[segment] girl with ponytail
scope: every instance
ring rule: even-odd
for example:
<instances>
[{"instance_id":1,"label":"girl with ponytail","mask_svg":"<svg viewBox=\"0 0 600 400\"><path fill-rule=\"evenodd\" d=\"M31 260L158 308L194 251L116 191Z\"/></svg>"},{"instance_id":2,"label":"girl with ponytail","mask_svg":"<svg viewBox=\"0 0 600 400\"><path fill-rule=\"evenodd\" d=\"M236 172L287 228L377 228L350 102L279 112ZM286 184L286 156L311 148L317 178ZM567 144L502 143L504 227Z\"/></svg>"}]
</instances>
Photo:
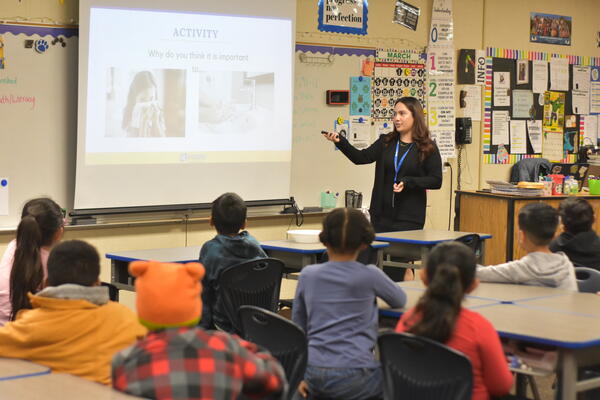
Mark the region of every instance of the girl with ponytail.
<instances>
[{"instance_id":1,"label":"girl with ponytail","mask_svg":"<svg viewBox=\"0 0 600 400\"><path fill-rule=\"evenodd\" d=\"M47 275L46 268L48 256L52 245L61 239L63 232L64 218L60 206L49 198L37 198L26 203L22 212L22 217L17 229L17 238L10 242L0 262L0 326L14 319L19 310L31 307L27 293L36 293L43 285L44 280Z\"/></svg>"},{"instance_id":2,"label":"girl with ponytail","mask_svg":"<svg viewBox=\"0 0 600 400\"><path fill-rule=\"evenodd\" d=\"M512 385L512 376L509 370L498 335L491 323L481 315L462 307L463 297L475 289L480 282L475 278L476 266L476 259L472 250L462 243L456 242L447 242L436 245L427 259L425 268L421 270L421 278L427 289L414 308L404 313L396 328L396 332L408 332L437 341L463 353L470 359L473 371L473 389L472 400L486 400L493 396L502 396L508 393Z\"/></svg>"},{"instance_id":3,"label":"girl with ponytail","mask_svg":"<svg viewBox=\"0 0 600 400\"><path fill-rule=\"evenodd\" d=\"M303 397L312 396L319 398L353 400L378 399L382 398L383 376L380 364L375 358L373 351L377 339L378 319L377 297L383 298L392 308L403 307L406 297L402 290L375 265L365 265L356 261L359 252L374 241L374 230L362 212L351 208L337 208L325 217L319 239L327 248L330 261L305 267L300 275L292 310L292 319L306 332L308 340L308 364L303 381L298 390Z\"/></svg>"}]
</instances>

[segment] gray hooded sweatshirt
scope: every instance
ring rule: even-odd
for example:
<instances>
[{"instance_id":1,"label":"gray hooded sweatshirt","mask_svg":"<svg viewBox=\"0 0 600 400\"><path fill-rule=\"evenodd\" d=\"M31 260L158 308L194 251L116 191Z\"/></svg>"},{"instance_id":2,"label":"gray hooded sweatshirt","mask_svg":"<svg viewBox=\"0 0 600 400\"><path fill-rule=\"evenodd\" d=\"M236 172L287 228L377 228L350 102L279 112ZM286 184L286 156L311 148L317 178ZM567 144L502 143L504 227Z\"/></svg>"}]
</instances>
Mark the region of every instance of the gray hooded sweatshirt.
<instances>
[{"instance_id":1,"label":"gray hooded sweatshirt","mask_svg":"<svg viewBox=\"0 0 600 400\"><path fill-rule=\"evenodd\" d=\"M566 255L561 252L553 253L533 252L518 260L493 266L478 266L477 271L477 277L483 282L492 282L521 284L550 287L566 290L574 291L578 291L573 265Z\"/></svg>"}]
</instances>

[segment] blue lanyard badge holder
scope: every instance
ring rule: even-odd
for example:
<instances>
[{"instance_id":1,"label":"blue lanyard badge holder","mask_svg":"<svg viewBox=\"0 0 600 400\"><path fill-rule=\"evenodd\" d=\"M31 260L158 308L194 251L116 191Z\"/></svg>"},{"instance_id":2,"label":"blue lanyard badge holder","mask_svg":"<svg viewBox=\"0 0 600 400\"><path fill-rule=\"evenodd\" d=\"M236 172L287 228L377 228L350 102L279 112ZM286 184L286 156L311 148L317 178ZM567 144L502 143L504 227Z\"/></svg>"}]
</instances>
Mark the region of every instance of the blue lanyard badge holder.
<instances>
[{"instance_id":1,"label":"blue lanyard badge holder","mask_svg":"<svg viewBox=\"0 0 600 400\"><path fill-rule=\"evenodd\" d=\"M412 142L406 151L402 156L398 162L398 156L400 144L400 140L398 140L395 151L394 160L395 175L394 176L394 184L396 184L397 183L398 173L402 166L407 155L410 151L413 146ZM393 191L392 194L392 207L394 207L395 201L395 193L397 193Z\"/></svg>"}]
</instances>

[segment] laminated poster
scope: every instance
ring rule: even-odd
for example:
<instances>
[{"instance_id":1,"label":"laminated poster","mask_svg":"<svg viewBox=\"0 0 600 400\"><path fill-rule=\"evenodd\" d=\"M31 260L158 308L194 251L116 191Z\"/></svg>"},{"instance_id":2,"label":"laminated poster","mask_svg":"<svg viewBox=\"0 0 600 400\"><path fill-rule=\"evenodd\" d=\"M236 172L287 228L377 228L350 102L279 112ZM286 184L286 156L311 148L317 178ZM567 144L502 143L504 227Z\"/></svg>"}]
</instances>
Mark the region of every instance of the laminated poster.
<instances>
[{"instance_id":1,"label":"laminated poster","mask_svg":"<svg viewBox=\"0 0 600 400\"><path fill-rule=\"evenodd\" d=\"M545 131L543 135L543 146L542 157L545 158L551 162L560 162L564 158L563 153L563 132L549 132Z\"/></svg>"},{"instance_id":2,"label":"laminated poster","mask_svg":"<svg viewBox=\"0 0 600 400\"><path fill-rule=\"evenodd\" d=\"M350 77L350 115L358 115L369 116L371 113L371 78L362 76L358 77Z\"/></svg>"},{"instance_id":3,"label":"laminated poster","mask_svg":"<svg viewBox=\"0 0 600 400\"><path fill-rule=\"evenodd\" d=\"M551 91L547 91L544 95L543 127L545 132L558 132L562 133L564 130L564 121L565 99L565 93ZM562 143L562 137L561 139L561 145Z\"/></svg>"}]
</instances>

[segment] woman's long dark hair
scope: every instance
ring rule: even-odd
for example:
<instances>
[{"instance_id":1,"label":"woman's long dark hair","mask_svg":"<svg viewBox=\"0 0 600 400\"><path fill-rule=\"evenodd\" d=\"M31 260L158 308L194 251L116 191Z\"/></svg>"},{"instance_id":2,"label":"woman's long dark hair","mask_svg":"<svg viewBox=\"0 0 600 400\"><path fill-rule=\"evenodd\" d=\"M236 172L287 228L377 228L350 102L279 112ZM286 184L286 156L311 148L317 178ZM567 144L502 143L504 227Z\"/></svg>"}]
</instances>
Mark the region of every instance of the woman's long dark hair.
<instances>
[{"instance_id":1,"label":"woman's long dark hair","mask_svg":"<svg viewBox=\"0 0 600 400\"><path fill-rule=\"evenodd\" d=\"M408 108L411 113L413 118L412 137L413 141L416 145L419 152L419 157L420 161L425 160L434 150L434 144L425 120L423 109L419 100L413 97L403 97L394 102L394 107L399 103L403 103ZM401 135L394 127L394 130L384 136L384 141L386 145L394 142Z\"/></svg>"},{"instance_id":2,"label":"woman's long dark hair","mask_svg":"<svg viewBox=\"0 0 600 400\"><path fill-rule=\"evenodd\" d=\"M427 289L416 305L414 314L407 322L408 332L444 343L449 339L453 332L456 320L461 309L461 303L466 291L472 284L475 278L476 268L476 258L472 250L464 244L457 242L446 242L435 246L426 261L426 272L429 283Z\"/></svg>"},{"instance_id":3,"label":"woman's long dark hair","mask_svg":"<svg viewBox=\"0 0 600 400\"><path fill-rule=\"evenodd\" d=\"M49 198L39 198L28 201L23 208L22 217L17 229L16 246L10 277L10 300L12 309L10 319L14 320L18 311L25 308L32 308L26 293L30 292L35 293L42 285L44 277L40 254L40 247L51 245L56 233L63 225L63 215L60 206Z\"/></svg>"}]
</instances>

